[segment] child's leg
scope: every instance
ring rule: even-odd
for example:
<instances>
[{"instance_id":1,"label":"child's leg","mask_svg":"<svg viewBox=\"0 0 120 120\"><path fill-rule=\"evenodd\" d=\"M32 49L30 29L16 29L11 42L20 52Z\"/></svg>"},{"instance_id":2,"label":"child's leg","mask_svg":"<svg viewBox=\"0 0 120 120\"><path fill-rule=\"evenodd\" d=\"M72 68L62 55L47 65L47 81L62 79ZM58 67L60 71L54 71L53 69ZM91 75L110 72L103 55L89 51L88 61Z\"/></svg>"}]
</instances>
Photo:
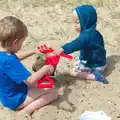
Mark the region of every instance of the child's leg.
<instances>
[{"instance_id":1,"label":"child's leg","mask_svg":"<svg viewBox=\"0 0 120 120\"><path fill-rule=\"evenodd\" d=\"M48 104L54 100L57 99L58 93L56 88L46 89L39 89L34 87L30 89L29 88L28 94L26 99L22 105L17 108L20 109L21 109L26 112L30 115L36 110Z\"/></svg>"},{"instance_id":2,"label":"child's leg","mask_svg":"<svg viewBox=\"0 0 120 120\"><path fill-rule=\"evenodd\" d=\"M100 73L88 67L85 67L84 63L85 65L86 61L80 61L78 56L77 58L76 56L75 61L73 65L73 69L70 74L71 75L75 77L78 77L83 79L92 80L96 80L96 72L97 72L98 75L103 78L102 74L100 74ZM103 72L106 67L106 65L103 66L95 68L97 70L101 72Z\"/></svg>"},{"instance_id":3,"label":"child's leg","mask_svg":"<svg viewBox=\"0 0 120 120\"><path fill-rule=\"evenodd\" d=\"M84 63L83 65L79 59L79 57L77 57L74 59L73 68L70 73L71 76L78 77L84 79L91 80L95 80L95 76L93 74L92 75L90 71L92 70L90 68L86 68L84 65Z\"/></svg>"},{"instance_id":4,"label":"child's leg","mask_svg":"<svg viewBox=\"0 0 120 120\"><path fill-rule=\"evenodd\" d=\"M91 80L95 80L95 76L92 74L90 73L92 72L86 72L78 71L80 72L75 72L75 70L73 69L70 74L71 76L78 77L82 79Z\"/></svg>"},{"instance_id":5,"label":"child's leg","mask_svg":"<svg viewBox=\"0 0 120 120\"><path fill-rule=\"evenodd\" d=\"M105 84L108 84L108 82L105 78L100 72L99 70L101 70L103 72L106 66L101 66L103 67L99 67L99 69L95 68L96 69L92 69L88 71L88 68L83 70L82 68L82 70L76 69L78 70L74 69L71 71L71 75L77 77L84 79L91 80L95 80L101 82Z\"/></svg>"},{"instance_id":6,"label":"child's leg","mask_svg":"<svg viewBox=\"0 0 120 120\"><path fill-rule=\"evenodd\" d=\"M75 77L78 77L83 79L92 80L96 80L96 76L93 74L92 74L91 70L93 69L86 68L82 65L80 63L79 69L75 70L77 69L75 68L74 67L70 74L71 75ZM101 72L103 72L105 70L106 66L107 65L95 68L97 70Z\"/></svg>"}]
</instances>

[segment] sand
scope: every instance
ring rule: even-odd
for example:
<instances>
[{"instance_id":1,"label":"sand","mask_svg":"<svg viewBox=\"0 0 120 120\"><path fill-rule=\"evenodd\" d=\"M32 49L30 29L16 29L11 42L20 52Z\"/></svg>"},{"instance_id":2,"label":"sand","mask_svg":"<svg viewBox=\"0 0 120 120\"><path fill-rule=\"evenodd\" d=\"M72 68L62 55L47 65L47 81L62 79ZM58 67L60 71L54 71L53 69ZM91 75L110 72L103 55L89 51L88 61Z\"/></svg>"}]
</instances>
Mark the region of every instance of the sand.
<instances>
[{"instance_id":1,"label":"sand","mask_svg":"<svg viewBox=\"0 0 120 120\"><path fill-rule=\"evenodd\" d=\"M34 120L79 120L80 115L87 110L95 111L102 110L107 114L112 117L113 120L120 120L120 104L119 106L120 100L120 80L119 82L120 74L120 54L119 56L120 50L120 40L119 42L120 34L120 0L18 0L20 1L14 0L0 0L0 19L7 15L12 15L17 17L24 21L27 26L29 30L29 35L27 39L24 47L22 51L29 50L40 44L46 43L46 44L56 48L65 43L75 38L77 34L74 29L74 25L72 19L72 11L75 6L85 3L93 4L96 7L98 15L98 24L97 29L104 35L105 41L105 45L107 52L107 60L108 66L104 74L109 81L109 85L104 85L101 83L90 81L86 81L64 76L58 76L56 82L56 86L59 91L59 96L58 100L35 112L32 116ZM15 118L16 112L6 109L8 108L0 107L0 120L16 120L18 119L27 120L27 119L23 114L22 118ZM35 61L36 55L23 61L23 64L32 72L31 66ZM67 59L61 59L59 66L61 70L66 68L70 69L71 62ZM71 54L74 56L80 54L76 52L77 53Z\"/></svg>"}]
</instances>

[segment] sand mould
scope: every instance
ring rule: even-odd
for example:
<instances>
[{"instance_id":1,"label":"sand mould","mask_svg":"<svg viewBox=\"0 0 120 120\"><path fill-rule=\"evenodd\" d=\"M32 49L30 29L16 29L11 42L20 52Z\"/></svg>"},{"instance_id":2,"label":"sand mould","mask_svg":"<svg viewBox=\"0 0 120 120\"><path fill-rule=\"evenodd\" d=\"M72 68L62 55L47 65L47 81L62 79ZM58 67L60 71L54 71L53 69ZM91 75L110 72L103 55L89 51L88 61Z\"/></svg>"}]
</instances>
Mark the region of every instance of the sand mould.
<instances>
[{"instance_id":1,"label":"sand mould","mask_svg":"<svg viewBox=\"0 0 120 120\"><path fill-rule=\"evenodd\" d=\"M100 83L80 80L74 78L63 76L58 76L56 82L56 86L59 91L59 99L51 104L35 112L32 116L34 120L78 120L80 115L87 110L97 111L98 110L102 110L110 116L115 120L120 120L120 105L119 107L120 99L120 89L119 91L120 85L119 75L120 67L120 44L119 40L120 36L120 0L86 0L83 2L84 0L42 0L41 1L35 0L20 0L16 2L15 0L5 0L0 2L0 18L1 18L7 15L13 15L21 19L25 22L28 27L29 31L29 36L26 41L25 48L24 46L23 51L26 50L33 49L36 45L45 43L55 48L70 40L74 39L77 34L74 30L74 26L73 22L71 18L73 8L77 5L81 4L86 3L92 4L96 6L98 14L98 25L97 27L104 36L105 40L105 44L107 51L107 57L108 67L104 73L110 83L108 85L104 85ZM7 109L0 106L0 113L1 115L0 120L16 120L21 118L19 117L16 118L16 112ZM23 61L24 65L32 72L31 66L35 61L36 55L30 58ZM71 66L71 61L67 61L66 59L61 59L59 66L58 65L59 69L68 68ZM24 114L21 120L27 120ZM80 53L73 53L74 56Z\"/></svg>"}]
</instances>

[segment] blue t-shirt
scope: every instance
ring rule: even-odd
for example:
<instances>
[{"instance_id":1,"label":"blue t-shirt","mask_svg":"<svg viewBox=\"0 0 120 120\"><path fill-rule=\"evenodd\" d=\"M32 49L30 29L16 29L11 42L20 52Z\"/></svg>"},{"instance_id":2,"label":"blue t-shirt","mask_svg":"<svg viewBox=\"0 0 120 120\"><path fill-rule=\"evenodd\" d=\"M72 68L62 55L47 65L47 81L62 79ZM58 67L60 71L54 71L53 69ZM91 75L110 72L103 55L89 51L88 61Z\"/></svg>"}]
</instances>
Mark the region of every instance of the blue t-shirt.
<instances>
[{"instance_id":1,"label":"blue t-shirt","mask_svg":"<svg viewBox=\"0 0 120 120\"><path fill-rule=\"evenodd\" d=\"M28 90L28 88L24 81L28 78L31 74L21 63L15 54L11 53L13 54L9 54L6 52L0 52L0 99L2 103L4 106L14 110L15 109L20 105L23 103L26 98Z\"/></svg>"}]
</instances>

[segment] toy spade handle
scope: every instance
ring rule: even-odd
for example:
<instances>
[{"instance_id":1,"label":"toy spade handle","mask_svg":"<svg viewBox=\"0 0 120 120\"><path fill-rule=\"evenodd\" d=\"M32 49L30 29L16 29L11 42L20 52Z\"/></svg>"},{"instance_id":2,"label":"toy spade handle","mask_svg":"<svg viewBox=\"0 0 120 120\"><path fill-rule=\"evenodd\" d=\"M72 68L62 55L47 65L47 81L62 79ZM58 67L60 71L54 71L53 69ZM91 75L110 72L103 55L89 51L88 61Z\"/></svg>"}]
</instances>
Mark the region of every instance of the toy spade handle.
<instances>
[{"instance_id":1,"label":"toy spade handle","mask_svg":"<svg viewBox=\"0 0 120 120\"><path fill-rule=\"evenodd\" d=\"M69 59L73 59L74 58L70 55L63 53L61 53L60 56L65 57Z\"/></svg>"}]
</instances>

